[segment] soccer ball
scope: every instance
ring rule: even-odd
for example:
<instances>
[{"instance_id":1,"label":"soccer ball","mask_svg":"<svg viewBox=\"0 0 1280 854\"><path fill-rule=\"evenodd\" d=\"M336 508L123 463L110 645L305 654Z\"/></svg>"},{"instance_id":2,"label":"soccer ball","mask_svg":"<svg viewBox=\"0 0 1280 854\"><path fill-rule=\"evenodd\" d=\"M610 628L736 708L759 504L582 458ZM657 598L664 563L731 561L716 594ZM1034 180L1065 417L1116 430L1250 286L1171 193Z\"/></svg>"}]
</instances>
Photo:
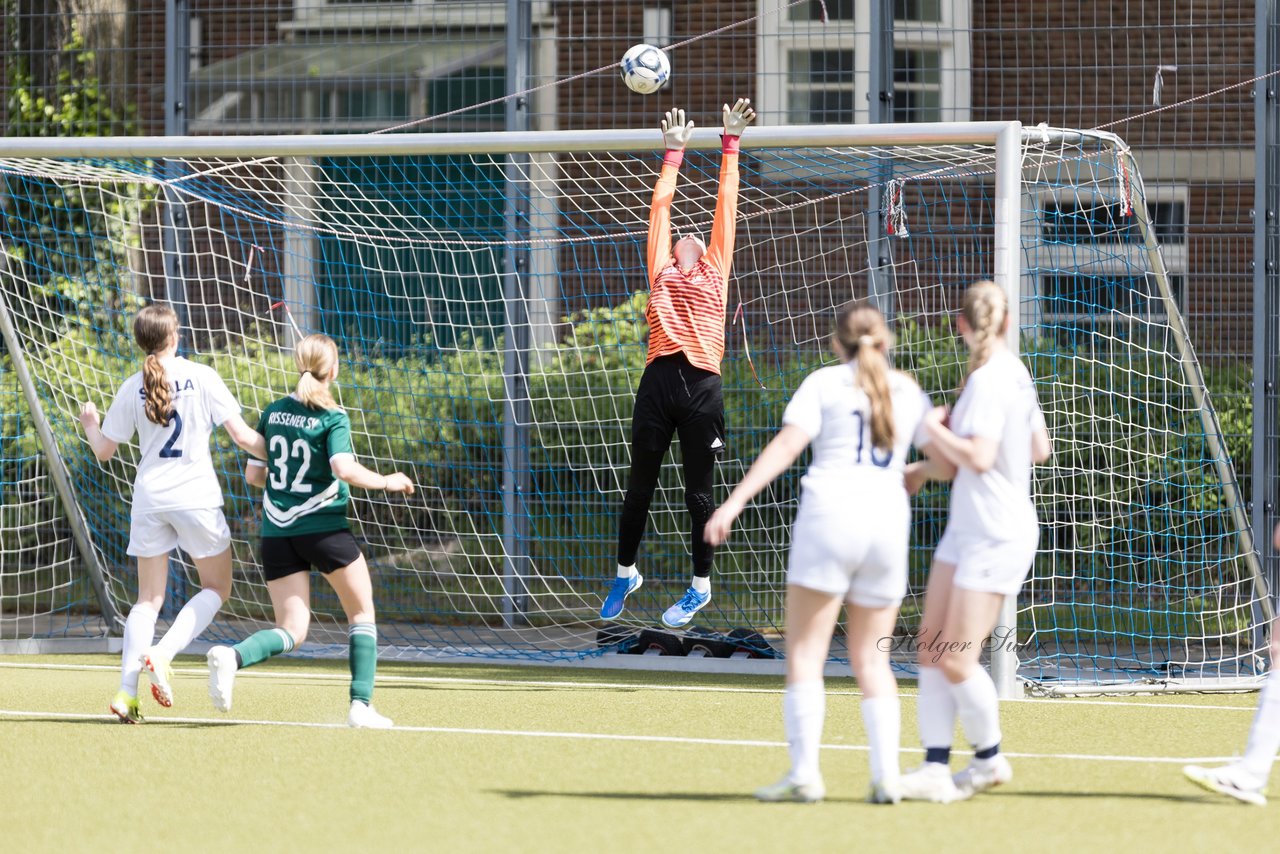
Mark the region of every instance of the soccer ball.
<instances>
[{"instance_id":1,"label":"soccer ball","mask_svg":"<svg viewBox=\"0 0 1280 854\"><path fill-rule=\"evenodd\" d=\"M670 62L666 54L656 47L646 44L638 44L626 51L620 63L620 71L621 77L626 86L634 92L644 95L655 93L667 83L671 74Z\"/></svg>"}]
</instances>

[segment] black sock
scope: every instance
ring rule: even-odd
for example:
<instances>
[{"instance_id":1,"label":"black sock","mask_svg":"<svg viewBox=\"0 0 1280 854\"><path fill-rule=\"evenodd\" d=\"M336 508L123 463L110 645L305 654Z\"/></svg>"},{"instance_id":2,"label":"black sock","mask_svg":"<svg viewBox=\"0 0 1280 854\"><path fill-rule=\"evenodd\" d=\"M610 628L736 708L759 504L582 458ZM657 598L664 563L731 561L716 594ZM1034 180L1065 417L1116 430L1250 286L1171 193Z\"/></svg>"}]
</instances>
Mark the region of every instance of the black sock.
<instances>
[{"instance_id":1,"label":"black sock","mask_svg":"<svg viewBox=\"0 0 1280 854\"><path fill-rule=\"evenodd\" d=\"M985 760L993 758L999 753L999 742L988 748L981 750L977 750L975 753L975 758L978 759Z\"/></svg>"},{"instance_id":2,"label":"black sock","mask_svg":"<svg viewBox=\"0 0 1280 854\"><path fill-rule=\"evenodd\" d=\"M951 747L927 747L925 761L931 763L949 764Z\"/></svg>"}]
</instances>

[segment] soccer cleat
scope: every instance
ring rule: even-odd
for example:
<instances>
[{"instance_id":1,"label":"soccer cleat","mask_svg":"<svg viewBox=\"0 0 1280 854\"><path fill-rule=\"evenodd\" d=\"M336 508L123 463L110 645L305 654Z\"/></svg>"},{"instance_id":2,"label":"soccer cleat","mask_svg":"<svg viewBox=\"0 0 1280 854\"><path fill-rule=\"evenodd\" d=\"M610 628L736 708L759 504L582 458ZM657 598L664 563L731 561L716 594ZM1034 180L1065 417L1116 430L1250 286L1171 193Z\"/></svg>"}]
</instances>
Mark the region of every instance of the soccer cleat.
<instances>
[{"instance_id":1,"label":"soccer cleat","mask_svg":"<svg viewBox=\"0 0 1280 854\"><path fill-rule=\"evenodd\" d=\"M1226 795L1243 802L1259 806L1266 806L1265 784L1236 764L1211 768L1189 765L1183 768L1184 775L1190 780L1204 789Z\"/></svg>"},{"instance_id":2,"label":"soccer cleat","mask_svg":"<svg viewBox=\"0 0 1280 854\"><path fill-rule=\"evenodd\" d=\"M109 706L110 711L124 724L139 724L145 722L140 713L139 698L131 696L124 690L120 690L116 694Z\"/></svg>"},{"instance_id":3,"label":"soccer cleat","mask_svg":"<svg viewBox=\"0 0 1280 854\"><path fill-rule=\"evenodd\" d=\"M920 800L938 803L950 803L963 798L962 793L957 788L947 765L933 762L926 762L919 768L901 777L899 783L900 796L902 800Z\"/></svg>"},{"instance_id":4,"label":"soccer cleat","mask_svg":"<svg viewBox=\"0 0 1280 854\"><path fill-rule=\"evenodd\" d=\"M173 705L172 672L171 661L158 652L153 647L141 656L142 668L148 673L153 697L160 706L168 708Z\"/></svg>"},{"instance_id":5,"label":"soccer cleat","mask_svg":"<svg viewBox=\"0 0 1280 854\"><path fill-rule=\"evenodd\" d=\"M643 577L637 573L629 577L615 577L609 592L606 597L600 611L600 618L606 620L616 619L622 612L625 600L629 595L642 586Z\"/></svg>"},{"instance_id":6,"label":"soccer cleat","mask_svg":"<svg viewBox=\"0 0 1280 854\"><path fill-rule=\"evenodd\" d=\"M216 710L223 712L230 712L235 675L238 668L234 649L224 646L213 646L206 655L209 672L209 696Z\"/></svg>"},{"instance_id":7,"label":"soccer cleat","mask_svg":"<svg viewBox=\"0 0 1280 854\"><path fill-rule=\"evenodd\" d=\"M825 788L821 780L810 783L793 783L788 775L778 782L769 786L762 787L754 792L754 796L758 801L767 802L817 803L825 798Z\"/></svg>"},{"instance_id":8,"label":"soccer cleat","mask_svg":"<svg viewBox=\"0 0 1280 854\"><path fill-rule=\"evenodd\" d=\"M867 799L868 804L898 804L902 799L900 781L895 778L872 783Z\"/></svg>"},{"instance_id":9,"label":"soccer cleat","mask_svg":"<svg viewBox=\"0 0 1280 854\"><path fill-rule=\"evenodd\" d=\"M377 712L373 707L358 700L352 700L348 717L348 725L353 728L388 729L393 728L393 721Z\"/></svg>"},{"instance_id":10,"label":"soccer cleat","mask_svg":"<svg viewBox=\"0 0 1280 854\"><path fill-rule=\"evenodd\" d=\"M679 601L665 611L661 618L662 624L669 628L681 628L688 624L692 619L710 600L711 596L710 592L701 593L690 586Z\"/></svg>"},{"instance_id":11,"label":"soccer cleat","mask_svg":"<svg viewBox=\"0 0 1280 854\"><path fill-rule=\"evenodd\" d=\"M998 754L989 760L972 760L967 767L953 776L953 782L962 799L966 799L976 794L1010 781L1013 776L1012 766L1002 754Z\"/></svg>"}]
</instances>

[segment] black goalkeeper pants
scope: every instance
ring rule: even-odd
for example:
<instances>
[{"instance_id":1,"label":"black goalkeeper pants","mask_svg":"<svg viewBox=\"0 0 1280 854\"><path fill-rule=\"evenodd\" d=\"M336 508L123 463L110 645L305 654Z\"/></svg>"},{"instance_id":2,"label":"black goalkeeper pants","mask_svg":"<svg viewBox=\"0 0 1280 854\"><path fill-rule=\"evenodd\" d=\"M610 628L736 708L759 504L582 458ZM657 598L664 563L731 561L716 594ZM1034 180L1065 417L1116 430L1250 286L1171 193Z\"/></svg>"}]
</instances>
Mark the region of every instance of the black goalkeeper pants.
<instances>
[{"instance_id":1,"label":"black goalkeeper pants","mask_svg":"<svg viewBox=\"0 0 1280 854\"><path fill-rule=\"evenodd\" d=\"M705 577L710 575L715 549L703 540L704 528L715 508L712 490L714 465L725 449L722 383L720 375L692 366L682 354L657 358L646 367L638 388L632 421L632 462L619 522L618 564L632 566L647 524L649 507L658 482L661 465L674 435L679 434L682 456L686 506L690 516L690 547L695 575Z\"/></svg>"}]
</instances>

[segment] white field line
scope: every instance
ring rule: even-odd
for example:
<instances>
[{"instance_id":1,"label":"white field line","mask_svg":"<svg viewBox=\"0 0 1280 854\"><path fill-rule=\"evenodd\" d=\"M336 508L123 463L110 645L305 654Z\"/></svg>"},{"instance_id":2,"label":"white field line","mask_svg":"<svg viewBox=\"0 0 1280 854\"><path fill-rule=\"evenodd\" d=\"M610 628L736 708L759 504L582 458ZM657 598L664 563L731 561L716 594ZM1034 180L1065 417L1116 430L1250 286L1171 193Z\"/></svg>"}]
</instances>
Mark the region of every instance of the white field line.
<instances>
[{"instance_id":1,"label":"white field line","mask_svg":"<svg viewBox=\"0 0 1280 854\"><path fill-rule=\"evenodd\" d=\"M782 688L761 688L718 686L690 686L643 683L502 679L432 676L408 676L389 674L377 674L377 684L453 684L483 686L581 689L626 689L665 692L764 694L777 696L784 693ZM1032 698L1001 699L1001 703L1061 704L1115 707L1254 712L1256 705L1238 706L1072 698ZM295 679L346 684L350 680L348 674L286 670L254 669L237 672L237 678ZM0 661L0 669L105 671L117 672L119 668L113 665L12 662ZM205 678L208 670L174 667L173 674ZM830 696L861 696L860 691L827 689L825 693ZM917 697L915 692L902 691L902 698Z\"/></svg>"},{"instance_id":2,"label":"white field line","mask_svg":"<svg viewBox=\"0 0 1280 854\"><path fill-rule=\"evenodd\" d=\"M425 726L393 726L390 731L418 733L556 739L610 741L782 749L787 747L786 742L743 739L725 739L651 735L541 731ZM1176 757L1004 752L1009 758L1134 763L1161 763L1176 764L1229 762L1233 757ZM152 723L206 724L215 725L248 725L280 727L348 730L348 725L341 723L164 716L150 715L147 720ZM34 718L38 719L114 721L114 715L82 713L0 710L0 718ZM820 747L825 750L867 752L869 748L863 745L834 745L824 744ZM903 748L908 753L923 753L920 748ZM970 751L953 751L958 754L966 754Z\"/></svg>"}]
</instances>

